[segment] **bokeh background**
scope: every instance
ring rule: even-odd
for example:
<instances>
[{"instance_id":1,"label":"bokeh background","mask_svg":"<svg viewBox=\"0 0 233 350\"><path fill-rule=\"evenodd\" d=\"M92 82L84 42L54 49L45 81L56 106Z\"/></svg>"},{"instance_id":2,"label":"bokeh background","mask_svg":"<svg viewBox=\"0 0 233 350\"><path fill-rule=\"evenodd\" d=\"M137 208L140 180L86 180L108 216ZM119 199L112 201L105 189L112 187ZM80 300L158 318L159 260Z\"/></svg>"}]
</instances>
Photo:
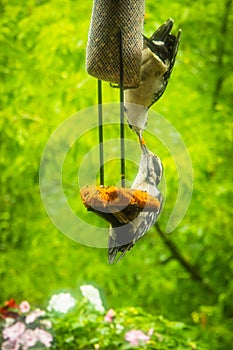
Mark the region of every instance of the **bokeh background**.
<instances>
[{"instance_id":1,"label":"bokeh background","mask_svg":"<svg viewBox=\"0 0 233 350\"><path fill-rule=\"evenodd\" d=\"M163 150L157 149L165 167L167 194L166 205L159 221L159 228L154 227L120 263L112 266L107 265L107 251L81 245L69 239L57 230L47 215L42 203L39 187L39 174L40 162L44 147L51 134L66 118L83 109L97 104L96 80L85 72L85 55L92 5L92 1L50 1L28 0L22 3L11 0L0 0L0 51L1 79L0 92L1 168L0 275L0 302L13 297L19 301L26 299L37 305L44 306L54 292L66 290L76 294L83 283L92 283L102 291L106 307L140 306L152 313L200 327L200 334L210 345L210 349L226 349L232 346L233 316L232 256L233 246L231 213L232 209L232 98L233 94L232 53L233 14L231 0L163 1L146 0L144 34L149 35L170 16L175 19L174 32L182 27L182 39L175 66L168 88L160 101L151 108L167 118L181 135L189 152L192 161L194 174L194 190L189 210L180 225L170 235L164 234L168 217L174 205L177 193L177 175L172 157ZM77 153L86 154L96 143L94 132L80 144L72 146L64 166L64 186L67 197L76 212L82 211L77 184ZM104 82L104 102L117 102L119 92ZM110 164L106 171L106 183L115 185L118 164ZM137 168L129 163L128 168L129 179L133 179ZM87 220L95 220L103 226L103 222L89 214ZM136 140L128 129L126 137ZM148 136L148 145L153 151L153 145Z\"/></svg>"}]
</instances>

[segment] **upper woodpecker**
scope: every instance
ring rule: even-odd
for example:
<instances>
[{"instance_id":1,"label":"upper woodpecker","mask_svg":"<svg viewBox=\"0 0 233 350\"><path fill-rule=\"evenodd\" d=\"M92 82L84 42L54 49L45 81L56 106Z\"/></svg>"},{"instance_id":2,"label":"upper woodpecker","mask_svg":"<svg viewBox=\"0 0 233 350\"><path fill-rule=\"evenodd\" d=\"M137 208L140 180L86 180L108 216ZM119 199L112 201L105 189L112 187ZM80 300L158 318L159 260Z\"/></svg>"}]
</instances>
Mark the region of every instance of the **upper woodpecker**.
<instances>
[{"instance_id":1,"label":"upper woodpecker","mask_svg":"<svg viewBox=\"0 0 233 350\"><path fill-rule=\"evenodd\" d=\"M139 137L140 143L142 142L142 134L147 122L148 109L161 97L165 90L174 65L176 56L178 49L180 40L181 30L179 30L177 36L171 34L170 32L173 26L174 20L170 18L163 25L158 28L150 38L143 36L144 40L144 47L142 52L141 73L141 81L139 87L125 90L124 95L125 103L124 105L129 124Z\"/></svg>"},{"instance_id":2,"label":"upper woodpecker","mask_svg":"<svg viewBox=\"0 0 233 350\"><path fill-rule=\"evenodd\" d=\"M162 205L162 198L161 194L157 188L157 186L161 180L163 172L163 167L159 157L155 155L147 149L146 145L141 144L142 152L140 163L139 171L133 183L131 188L146 191L152 196L156 197L159 201L160 205L158 209L154 211L143 211L131 222L125 225L116 227L110 226L109 246L108 253L109 264L113 263L118 252L122 252L117 261L123 258L127 251L131 249L134 245L151 227L157 219L160 213Z\"/></svg>"}]
</instances>

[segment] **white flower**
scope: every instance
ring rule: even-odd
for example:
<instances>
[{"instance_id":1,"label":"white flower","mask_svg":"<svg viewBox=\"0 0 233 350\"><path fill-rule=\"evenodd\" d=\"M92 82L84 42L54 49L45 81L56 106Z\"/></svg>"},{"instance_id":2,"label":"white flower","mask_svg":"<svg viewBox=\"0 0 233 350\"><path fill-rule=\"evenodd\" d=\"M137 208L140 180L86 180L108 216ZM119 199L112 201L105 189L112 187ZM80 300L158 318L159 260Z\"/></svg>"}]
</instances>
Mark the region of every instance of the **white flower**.
<instances>
[{"instance_id":1,"label":"white flower","mask_svg":"<svg viewBox=\"0 0 233 350\"><path fill-rule=\"evenodd\" d=\"M56 311L62 313L67 313L69 309L75 306L76 302L76 300L69 294L71 293L59 293L61 294L53 295L51 298L49 302L48 308L48 311Z\"/></svg>"},{"instance_id":2,"label":"white flower","mask_svg":"<svg viewBox=\"0 0 233 350\"><path fill-rule=\"evenodd\" d=\"M45 328L50 329L52 328L52 322L49 320L42 320L41 319L40 324L44 326Z\"/></svg>"},{"instance_id":3,"label":"white flower","mask_svg":"<svg viewBox=\"0 0 233 350\"><path fill-rule=\"evenodd\" d=\"M5 320L5 325L4 326L5 328L10 326L14 324L15 323L15 319L10 317L6 317Z\"/></svg>"},{"instance_id":4,"label":"white flower","mask_svg":"<svg viewBox=\"0 0 233 350\"><path fill-rule=\"evenodd\" d=\"M38 318L45 315L46 314L45 311L38 308L37 308L28 315L26 316L25 323L27 324L32 323Z\"/></svg>"},{"instance_id":5,"label":"white flower","mask_svg":"<svg viewBox=\"0 0 233 350\"><path fill-rule=\"evenodd\" d=\"M116 329L118 332L119 333L124 330L124 327L122 325L118 324L116 324Z\"/></svg>"},{"instance_id":6,"label":"white flower","mask_svg":"<svg viewBox=\"0 0 233 350\"><path fill-rule=\"evenodd\" d=\"M80 288L82 295L89 300L90 303L94 305L96 310L102 312L106 311L105 310L103 306L99 291L99 290L94 287L91 285L81 285Z\"/></svg>"}]
</instances>

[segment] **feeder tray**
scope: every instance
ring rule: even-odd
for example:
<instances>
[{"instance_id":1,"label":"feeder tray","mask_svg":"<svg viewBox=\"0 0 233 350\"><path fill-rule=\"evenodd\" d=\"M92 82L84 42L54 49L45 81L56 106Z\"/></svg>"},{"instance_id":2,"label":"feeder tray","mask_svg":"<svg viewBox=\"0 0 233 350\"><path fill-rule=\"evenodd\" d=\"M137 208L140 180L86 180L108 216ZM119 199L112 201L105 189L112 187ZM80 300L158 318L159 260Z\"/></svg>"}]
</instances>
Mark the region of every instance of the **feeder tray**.
<instances>
[{"instance_id":1,"label":"feeder tray","mask_svg":"<svg viewBox=\"0 0 233 350\"><path fill-rule=\"evenodd\" d=\"M90 211L92 211L99 216L103 218L110 223L113 227L118 227L129 223L135 219L141 211L147 212L158 211L161 205L160 201L154 197L150 196L146 191L136 190L113 186L88 186L80 189L81 198L85 207Z\"/></svg>"}]
</instances>

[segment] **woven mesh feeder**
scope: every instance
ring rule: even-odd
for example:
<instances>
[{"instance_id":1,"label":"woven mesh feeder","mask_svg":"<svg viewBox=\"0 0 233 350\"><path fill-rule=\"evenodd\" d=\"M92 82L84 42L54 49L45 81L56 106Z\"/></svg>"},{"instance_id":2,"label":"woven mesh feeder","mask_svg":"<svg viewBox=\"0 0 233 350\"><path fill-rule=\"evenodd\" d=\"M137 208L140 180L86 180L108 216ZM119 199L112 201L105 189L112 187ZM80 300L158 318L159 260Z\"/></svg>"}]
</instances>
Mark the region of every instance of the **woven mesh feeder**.
<instances>
[{"instance_id":1,"label":"woven mesh feeder","mask_svg":"<svg viewBox=\"0 0 233 350\"><path fill-rule=\"evenodd\" d=\"M123 66L123 74L124 78L123 85L128 88L137 87L140 82L140 68L143 42L142 38L144 14L144 0L94 0L91 23L87 47L86 64L86 68L88 73L96 78L116 84L120 84L120 67ZM121 33L122 43L122 56L123 62L121 62L119 33Z\"/></svg>"}]
</instances>

